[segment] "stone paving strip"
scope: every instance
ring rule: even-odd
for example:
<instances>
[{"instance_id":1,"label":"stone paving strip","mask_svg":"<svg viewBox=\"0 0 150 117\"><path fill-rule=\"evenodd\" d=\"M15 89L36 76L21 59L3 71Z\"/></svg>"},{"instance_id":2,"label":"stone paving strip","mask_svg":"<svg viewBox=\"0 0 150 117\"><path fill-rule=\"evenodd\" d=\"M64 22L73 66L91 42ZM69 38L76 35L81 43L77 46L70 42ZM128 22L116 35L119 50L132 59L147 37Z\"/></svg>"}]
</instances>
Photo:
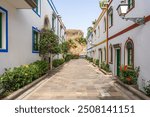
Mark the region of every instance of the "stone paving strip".
<instances>
[{"instance_id":1,"label":"stone paving strip","mask_svg":"<svg viewBox=\"0 0 150 117\"><path fill-rule=\"evenodd\" d=\"M126 100L131 99L129 96L125 95L125 93L118 89L115 85L114 80L112 80L111 76L107 76L100 72L100 71L87 61L83 59L79 59L77 60L72 60L64 65L61 69L58 70L56 74L44 80L23 94L16 99L21 100L21 99L26 100L74 100L108 100L106 99L113 100Z\"/></svg>"}]
</instances>

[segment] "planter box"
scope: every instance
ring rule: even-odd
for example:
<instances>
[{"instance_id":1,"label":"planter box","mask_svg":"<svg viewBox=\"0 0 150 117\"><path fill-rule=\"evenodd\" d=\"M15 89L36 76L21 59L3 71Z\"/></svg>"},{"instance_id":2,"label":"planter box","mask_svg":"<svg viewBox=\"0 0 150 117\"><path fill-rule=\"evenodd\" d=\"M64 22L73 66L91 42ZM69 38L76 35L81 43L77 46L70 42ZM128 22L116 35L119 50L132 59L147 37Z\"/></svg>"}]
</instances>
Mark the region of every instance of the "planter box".
<instances>
[{"instance_id":1,"label":"planter box","mask_svg":"<svg viewBox=\"0 0 150 117\"><path fill-rule=\"evenodd\" d=\"M38 79L29 84L18 90L14 92L10 95L4 98L3 100L13 100L17 98L18 97L31 88L37 84L41 81L45 79L48 75L48 73Z\"/></svg>"},{"instance_id":2,"label":"planter box","mask_svg":"<svg viewBox=\"0 0 150 117\"><path fill-rule=\"evenodd\" d=\"M122 86L126 89L127 89L134 94L140 98L144 100L150 100L150 97L146 96L143 92L140 91L136 88L132 88L137 86L133 85L129 85L125 84L121 81L118 79L116 79L116 83L117 83Z\"/></svg>"},{"instance_id":3,"label":"planter box","mask_svg":"<svg viewBox=\"0 0 150 117\"><path fill-rule=\"evenodd\" d=\"M100 68L99 69L100 71L106 75L112 75L112 73L111 72L107 72L104 70Z\"/></svg>"},{"instance_id":4,"label":"planter box","mask_svg":"<svg viewBox=\"0 0 150 117\"><path fill-rule=\"evenodd\" d=\"M98 67L94 64L91 64L95 67Z\"/></svg>"}]
</instances>

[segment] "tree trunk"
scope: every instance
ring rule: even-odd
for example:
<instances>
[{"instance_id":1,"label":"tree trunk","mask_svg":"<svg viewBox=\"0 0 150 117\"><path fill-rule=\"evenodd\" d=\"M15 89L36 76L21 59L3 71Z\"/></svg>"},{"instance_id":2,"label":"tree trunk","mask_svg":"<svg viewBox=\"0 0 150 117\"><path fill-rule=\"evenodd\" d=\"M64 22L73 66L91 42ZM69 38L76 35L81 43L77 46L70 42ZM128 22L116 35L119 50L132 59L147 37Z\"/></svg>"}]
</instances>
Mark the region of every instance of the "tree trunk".
<instances>
[{"instance_id":1,"label":"tree trunk","mask_svg":"<svg viewBox=\"0 0 150 117\"><path fill-rule=\"evenodd\" d=\"M51 53L49 53L48 58L49 66L49 70L52 70L53 68L53 64L52 66L53 62L52 64L53 60L53 57Z\"/></svg>"},{"instance_id":2,"label":"tree trunk","mask_svg":"<svg viewBox=\"0 0 150 117\"><path fill-rule=\"evenodd\" d=\"M53 64L52 66L53 62L52 64L53 60L53 57L51 53L50 54L50 70L54 69L53 68Z\"/></svg>"}]
</instances>

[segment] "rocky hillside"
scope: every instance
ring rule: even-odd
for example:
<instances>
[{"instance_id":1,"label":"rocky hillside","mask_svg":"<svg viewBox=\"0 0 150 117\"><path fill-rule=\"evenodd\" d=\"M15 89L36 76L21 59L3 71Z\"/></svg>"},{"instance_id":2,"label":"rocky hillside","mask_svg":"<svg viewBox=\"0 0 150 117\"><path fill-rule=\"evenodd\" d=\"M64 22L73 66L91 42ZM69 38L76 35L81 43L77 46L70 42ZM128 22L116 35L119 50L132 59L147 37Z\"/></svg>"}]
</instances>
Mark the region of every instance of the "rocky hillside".
<instances>
[{"instance_id":1,"label":"rocky hillside","mask_svg":"<svg viewBox=\"0 0 150 117\"><path fill-rule=\"evenodd\" d=\"M72 48L71 46L70 53L71 53L75 55L83 55L84 54L85 56L86 52L86 44L83 42L84 40L83 41L84 37L83 39L84 33L80 30L73 29L69 29L67 30L66 31L66 39L67 41L71 41L72 42L74 46Z\"/></svg>"}]
</instances>

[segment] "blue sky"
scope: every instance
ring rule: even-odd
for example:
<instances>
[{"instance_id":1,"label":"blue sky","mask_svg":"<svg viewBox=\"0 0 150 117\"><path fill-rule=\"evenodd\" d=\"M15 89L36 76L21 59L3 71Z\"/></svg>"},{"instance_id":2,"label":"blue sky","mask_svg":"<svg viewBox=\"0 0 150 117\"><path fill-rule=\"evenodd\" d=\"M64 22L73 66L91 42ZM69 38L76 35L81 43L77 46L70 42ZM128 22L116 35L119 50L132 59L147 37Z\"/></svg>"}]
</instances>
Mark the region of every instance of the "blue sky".
<instances>
[{"instance_id":1,"label":"blue sky","mask_svg":"<svg viewBox=\"0 0 150 117\"><path fill-rule=\"evenodd\" d=\"M92 26L92 21L94 21L94 19L97 19L101 11L101 9L99 7L99 0L53 0L54 3L58 12L62 17L62 19L64 23L68 30L69 29L80 29L85 33L87 32L87 28L90 26ZM86 34L85 35L86 37Z\"/></svg>"}]
</instances>

